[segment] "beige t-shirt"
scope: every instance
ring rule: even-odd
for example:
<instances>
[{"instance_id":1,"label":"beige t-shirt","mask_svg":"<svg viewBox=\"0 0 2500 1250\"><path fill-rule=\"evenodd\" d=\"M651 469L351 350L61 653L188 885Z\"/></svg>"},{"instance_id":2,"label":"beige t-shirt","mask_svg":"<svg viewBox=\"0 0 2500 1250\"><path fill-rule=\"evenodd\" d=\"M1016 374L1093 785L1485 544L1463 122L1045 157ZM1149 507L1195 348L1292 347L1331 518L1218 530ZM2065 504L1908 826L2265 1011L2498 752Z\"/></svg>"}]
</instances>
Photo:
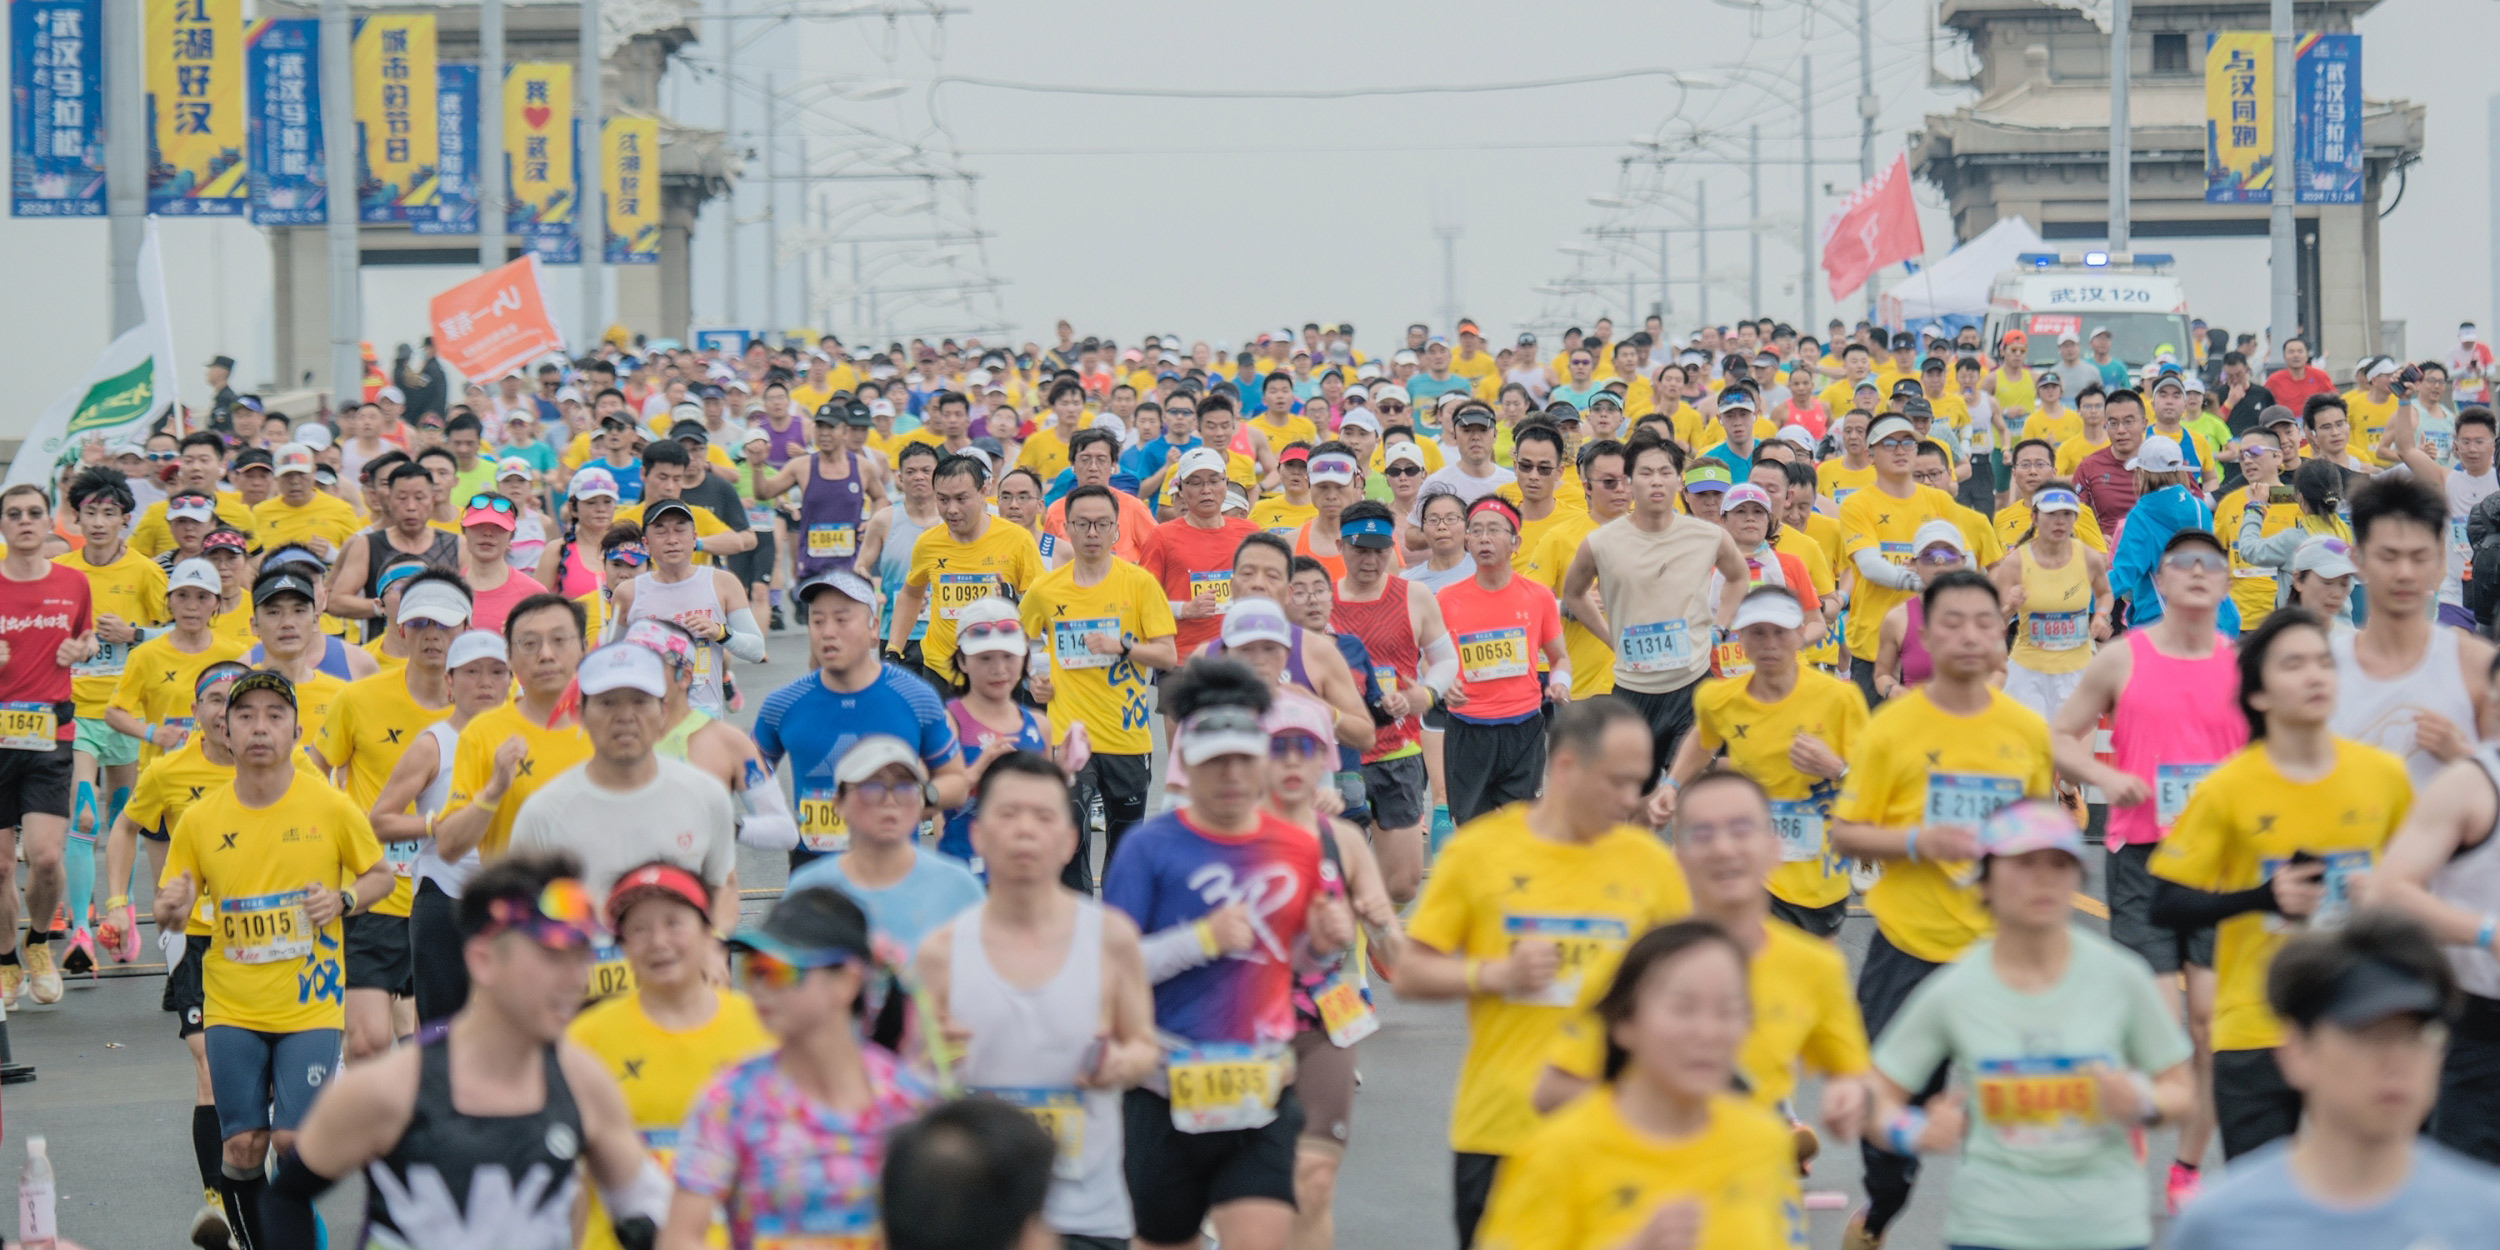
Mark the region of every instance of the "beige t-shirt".
<instances>
[{"instance_id":1,"label":"beige t-shirt","mask_svg":"<svg viewBox=\"0 0 2500 1250\"><path fill-rule=\"evenodd\" d=\"M1665 528L1654 533L1640 529L1629 514L1600 527L1583 540L1595 558L1608 623L1613 627L1614 671L1617 688L1640 693L1665 693L1690 684L1707 673L1714 637L1707 593L1724 532L1717 524L1674 513Z\"/></svg>"}]
</instances>

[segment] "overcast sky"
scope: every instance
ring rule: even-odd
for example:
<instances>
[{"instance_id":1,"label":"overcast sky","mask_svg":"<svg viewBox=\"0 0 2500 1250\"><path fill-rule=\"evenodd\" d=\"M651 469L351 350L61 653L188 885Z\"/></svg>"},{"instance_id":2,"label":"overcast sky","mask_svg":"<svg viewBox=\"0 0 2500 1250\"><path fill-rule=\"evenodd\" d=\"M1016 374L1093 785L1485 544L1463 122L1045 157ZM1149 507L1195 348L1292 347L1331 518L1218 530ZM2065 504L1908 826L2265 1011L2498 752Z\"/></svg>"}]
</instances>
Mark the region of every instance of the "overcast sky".
<instances>
[{"instance_id":1,"label":"overcast sky","mask_svg":"<svg viewBox=\"0 0 2500 1250\"><path fill-rule=\"evenodd\" d=\"M1436 226L1454 226L1458 304L1496 335L1564 316L1623 311L1623 286L1575 302L1538 292L1576 262L1558 250L1605 215L1588 197L1614 193L1631 138L1689 124L1741 145L1748 124L1763 128L1766 312L1796 316L1798 196L1795 110L1754 86L1684 92L1655 77L1540 89L1328 101L1139 99L1027 93L951 83L936 97L946 129L928 132L927 92L841 108L864 123L960 146L963 165L979 173L978 210L1008 312L1024 337L1043 338L1057 316L1129 342L1148 330L1234 340L1278 324L1347 319L1376 347L1411 320L1442 321L1444 268ZM1371 5L1289 0L1259 6L1253 22L1229 7L1075 0L1043 5L967 3L972 13L949 19L939 60L914 22L892 43L870 22L822 28L806 36L807 73L846 72L925 83L932 73L1044 83L1235 90L1512 82L1666 66L1708 76L1733 63L1784 84L1808 51L1815 71L1817 180L1843 193L1856 182L1855 21L1776 4L1761 14L1719 4L1599 2L1571 7L1569 21L1504 5ZM2429 149L2385 231L2385 315L2409 320L2414 352L2445 345L2458 319L2489 318L2487 80L2476 59L2500 27L2488 0L2404 0L2364 18L2366 94L2406 96L2429 106ZM1927 89L1926 7L1917 0L1873 0L1879 166L1926 116L1969 102L1972 92ZM2236 242L2195 268L2191 300L2235 312L2263 306L2262 246ZM1747 304L1745 238L1734 232L1713 235L1711 318L1726 322ZM1748 219L1742 166L1684 164L1669 179L1679 190L1706 181L1715 224ZM1937 191L1918 187L1932 256L1953 244ZM697 276L699 320L719 314L718 282ZM1699 321L1693 288L1679 284L1671 324ZM1968 72L1957 43L1938 39L1940 68ZM1690 238L1674 243L1670 270L1692 274ZM1636 295L1645 308L1658 288L1645 276Z\"/></svg>"}]
</instances>

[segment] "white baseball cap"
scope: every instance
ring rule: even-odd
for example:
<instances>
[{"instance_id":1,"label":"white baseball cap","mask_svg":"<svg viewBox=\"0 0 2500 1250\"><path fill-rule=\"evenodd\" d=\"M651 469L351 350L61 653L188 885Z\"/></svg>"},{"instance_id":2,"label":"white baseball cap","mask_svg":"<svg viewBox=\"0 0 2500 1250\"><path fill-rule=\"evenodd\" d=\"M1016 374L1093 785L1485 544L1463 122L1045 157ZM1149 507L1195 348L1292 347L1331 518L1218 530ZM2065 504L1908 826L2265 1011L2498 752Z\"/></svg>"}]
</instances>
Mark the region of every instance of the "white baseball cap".
<instances>
[{"instance_id":1,"label":"white baseball cap","mask_svg":"<svg viewBox=\"0 0 2500 1250\"><path fill-rule=\"evenodd\" d=\"M1340 431L1349 428L1359 428L1368 430L1376 435L1382 432L1382 427L1378 419L1368 410L1361 408L1354 408L1348 410L1340 422Z\"/></svg>"},{"instance_id":2,"label":"white baseball cap","mask_svg":"<svg viewBox=\"0 0 2500 1250\"><path fill-rule=\"evenodd\" d=\"M1753 624L1766 624L1789 629L1801 628L1804 618L1801 606L1792 594L1749 594L1740 605L1729 627L1731 634Z\"/></svg>"},{"instance_id":3,"label":"white baseball cap","mask_svg":"<svg viewBox=\"0 0 2500 1250\"><path fill-rule=\"evenodd\" d=\"M1410 392L1401 385L1389 384L1372 389L1370 396L1371 402L1377 404L1391 400L1411 406L1412 400Z\"/></svg>"},{"instance_id":4,"label":"white baseball cap","mask_svg":"<svg viewBox=\"0 0 2500 1250\"><path fill-rule=\"evenodd\" d=\"M1021 631L1020 616L1015 603L994 595L977 600L961 608L956 621L958 650L968 655L996 652L1010 652L1020 655L1026 652L1026 641ZM1006 625L1008 630L997 630L998 625ZM976 636L975 626L983 627Z\"/></svg>"},{"instance_id":5,"label":"white baseball cap","mask_svg":"<svg viewBox=\"0 0 2500 1250\"><path fill-rule=\"evenodd\" d=\"M1229 755L1263 756L1268 752L1270 735L1258 714L1243 706L1218 706L1195 713L1181 724L1176 747L1183 763L1192 765Z\"/></svg>"},{"instance_id":6,"label":"white baseball cap","mask_svg":"<svg viewBox=\"0 0 2500 1250\"><path fill-rule=\"evenodd\" d=\"M1360 473L1354 459L1349 455L1331 453L1313 458L1308 465L1309 481L1313 484L1331 483L1349 485L1358 480Z\"/></svg>"},{"instance_id":7,"label":"white baseball cap","mask_svg":"<svg viewBox=\"0 0 2500 1250\"><path fill-rule=\"evenodd\" d=\"M195 557L180 561L170 573L167 591L188 588L204 590L214 596L222 596L222 579L213 564L202 558Z\"/></svg>"},{"instance_id":8,"label":"white baseball cap","mask_svg":"<svg viewBox=\"0 0 2500 1250\"><path fill-rule=\"evenodd\" d=\"M857 739L842 756L836 766L837 784L859 784L870 780L888 767L898 765L905 767L918 780L924 783L929 779L926 764L912 746L900 738L886 734L870 734Z\"/></svg>"},{"instance_id":9,"label":"white baseball cap","mask_svg":"<svg viewBox=\"0 0 2500 1250\"><path fill-rule=\"evenodd\" d=\"M497 481L515 478L529 479L534 477L536 471L528 460L515 456L506 456L497 463Z\"/></svg>"},{"instance_id":10,"label":"white baseball cap","mask_svg":"<svg viewBox=\"0 0 2500 1250\"><path fill-rule=\"evenodd\" d=\"M445 665L447 670L455 670L477 660L489 658L509 664L507 644L501 635L490 631L471 630L454 637L447 651Z\"/></svg>"},{"instance_id":11,"label":"white baseball cap","mask_svg":"<svg viewBox=\"0 0 2500 1250\"><path fill-rule=\"evenodd\" d=\"M329 427L316 422L308 421L294 427L295 441L315 452L328 448L333 442L333 434Z\"/></svg>"},{"instance_id":12,"label":"white baseball cap","mask_svg":"<svg viewBox=\"0 0 2500 1250\"><path fill-rule=\"evenodd\" d=\"M2317 535L2306 540L2295 553L2290 566L2293 573L2312 572L2326 579L2352 575L2356 570L2351 560L2349 546L2339 539L2326 535Z\"/></svg>"},{"instance_id":13,"label":"white baseball cap","mask_svg":"<svg viewBox=\"0 0 2500 1250\"><path fill-rule=\"evenodd\" d=\"M1940 518L1926 521L1915 531L1912 544L1913 555L1935 546L1947 546L1960 555L1967 557L1969 553L1968 543L1960 528L1952 522Z\"/></svg>"},{"instance_id":14,"label":"white baseball cap","mask_svg":"<svg viewBox=\"0 0 2500 1250\"><path fill-rule=\"evenodd\" d=\"M1175 481L1183 482L1198 472L1212 470L1221 477L1227 475L1229 464L1225 454L1204 446L1183 453L1175 469Z\"/></svg>"},{"instance_id":15,"label":"white baseball cap","mask_svg":"<svg viewBox=\"0 0 2500 1250\"><path fill-rule=\"evenodd\" d=\"M660 658L647 648L622 642L604 645L592 650L583 658L577 672L578 687L585 697L621 689L636 690L655 698L665 698L669 687L667 674Z\"/></svg>"},{"instance_id":16,"label":"white baseball cap","mask_svg":"<svg viewBox=\"0 0 2500 1250\"><path fill-rule=\"evenodd\" d=\"M1387 445L1384 453L1384 465L1403 462L1413 464L1419 467L1427 467L1427 461L1424 453L1418 445L1410 442L1401 442Z\"/></svg>"},{"instance_id":17,"label":"white baseball cap","mask_svg":"<svg viewBox=\"0 0 2500 1250\"><path fill-rule=\"evenodd\" d=\"M2187 468L2179 443L2167 436L2155 434L2144 438L2137 454L2126 462L2124 467L2132 471L2157 472L2175 472Z\"/></svg>"},{"instance_id":18,"label":"white baseball cap","mask_svg":"<svg viewBox=\"0 0 2500 1250\"><path fill-rule=\"evenodd\" d=\"M405 404L406 396L399 387L387 385L377 391L376 401L387 401Z\"/></svg>"},{"instance_id":19,"label":"white baseball cap","mask_svg":"<svg viewBox=\"0 0 2500 1250\"><path fill-rule=\"evenodd\" d=\"M310 474L315 468L312 449L299 442L288 442L279 448L275 457L275 469L277 474L301 473Z\"/></svg>"},{"instance_id":20,"label":"white baseball cap","mask_svg":"<svg viewBox=\"0 0 2500 1250\"><path fill-rule=\"evenodd\" d=\"M593 466L583 468L575 473L568 484L567 494L576 499L588 499L603 498L615 500L621 497L618 485L612 474L602 468Z\"/></svg>"}]
</instances>

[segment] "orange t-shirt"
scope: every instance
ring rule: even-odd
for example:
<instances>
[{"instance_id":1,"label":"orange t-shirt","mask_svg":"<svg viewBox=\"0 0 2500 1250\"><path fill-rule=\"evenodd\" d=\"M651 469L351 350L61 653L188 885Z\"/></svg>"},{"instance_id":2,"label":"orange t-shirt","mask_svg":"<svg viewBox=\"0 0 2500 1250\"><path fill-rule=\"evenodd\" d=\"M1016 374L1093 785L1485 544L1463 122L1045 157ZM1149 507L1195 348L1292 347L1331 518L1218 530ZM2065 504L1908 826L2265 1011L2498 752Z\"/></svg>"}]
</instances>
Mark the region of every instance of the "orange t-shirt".
<instances>
[{"instance_id":1,"label":"orange t-shirt","mask_svg":"<svg viewBox=\"0 0 2500 1250\"><path fill-rule=\"evenodd\" d=\"M1339 555L1322 555L1315 552L1310 545L1311 528L1315 521L1306 521L1296 531L1293 544L1296 554L1313 558L1327 568L1332 586L1346 577L1346 569L1341 546Z\"/></svg>"},{"instance_id":2,"label":"orange t-shirt","mask_svg":"<svg viewBox=\"0 0 2500 1250\"><path fill-rule=\"evenodd\" d=\"M1144 552L1159 524L1150 510L1134 496L1115 489L1111 493L1116 502L1119 528L1114 554L1119 559L1142 565ZM1064 541L1068 540L1065 524L1066 501L1064 497L1049 506L1042 520L1042 531Z\"/></svg>"},{"instance_id":3,"label":"orange t-shirt","mask_svg":"<svg viewBox=\"0 0 2500 1250\"><path fill-rule=\"evenodd\" d=\"M1436 599L1460 655L1460 685L1468 700L1448 714L1472 722L1507 722L1537 712L1543 700L1535 666L1545 643L1562 636L1557 601L1550 589L1526 577L1514 575L1500 591L1487 592L1472 576L1442 588Z\"/></svg>"},{"instance_id":4,"label":"orange t-shirt","mask_svg":"<svg viewBox=\"0 0 2500 1250\"><path fill-rule=\"evenodd\" d=\"M1160 581L1169 601L1185 604L1202 591L1211 592L1220 607L1232 599L1231 570L1234 556L1244 538L1260 530L1246 519L1226 515L1215 529L1197 529L1184 516L1158 525L1138 564ZM1221 616L1177 619L1176 624L1180 658L1185 660L1221 632Z\"/></svg>"}]
</instances>

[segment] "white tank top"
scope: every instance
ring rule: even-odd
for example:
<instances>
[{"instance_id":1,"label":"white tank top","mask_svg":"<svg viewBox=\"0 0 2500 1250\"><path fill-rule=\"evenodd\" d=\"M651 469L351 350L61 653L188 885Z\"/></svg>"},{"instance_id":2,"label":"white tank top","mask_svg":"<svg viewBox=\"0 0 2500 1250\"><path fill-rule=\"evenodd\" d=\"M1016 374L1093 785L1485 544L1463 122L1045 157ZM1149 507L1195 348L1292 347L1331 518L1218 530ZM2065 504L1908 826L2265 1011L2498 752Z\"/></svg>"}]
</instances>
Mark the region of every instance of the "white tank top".
<instances>
[{"instance_id":1,"label":"white tank top","mask_svg":"<svg viewBox=\"0 0 2500 1250\"><path fill-rule=\"evenodd\" d=\"M2484 915L2500 913L2500 824L2496 824L2477 845L2459 850L2433 877L2429 886L2433 896L2469 912ZM2454 944L2443 949L2462 990L2479 997L2500 999L2500 963L2488 949ZM2473 757L2486 773L2496 791L2500 793L2500 754L2488 746L2478 748Z\"/></svg>"},{"instance_id":2,"label":"white tank top","mask_svg":"<svg viewBox=\"0 0 2500 1250\"><path fill-rule=\"evenodd\" d=\"M1118 1240L1133 1236L1133 1221L1124 1179L1121 1095L1117 1091L1079 1089L1074 1080L1099 1034L1102 1011L1102 906L1080 898L1068 954L1058 972L1036 989L1024 990L1007 984L991 966L981 939L983 907L969 909L953 921L947 1010L952 1019L971 1033L957 1072L966 1085L1018 1103L1051 1103L1076 1112L1058 1132L1061 1148L1044 1212L1047 1222L1059 1233Z\"/></svg>"},{"instance_id":3,"label":"white tank top","mask_svg":"<svg viewBox=\"0 0 2500 1250\"><path fill-rule=\"evenodd\" d=\"M2440 604L2460 608L2464 606L2462 582L2472 559L2472 547L2468 537L2468 519L2474 507L2500 489L2500 465L2478 477L2451 467L2446 476L2445 492L2447 497L2449 521L2446 539L2446 566L2438 600Z\"/></svg>"},{"instance_id":4,"label":"white tank top","mask_svg":"<svg viewBox=\"0 0 2500 1250\"><path fill-rule=\"evenodd\" d=\"M639 619L658 619L688 625L700 638L726 626L726 613L715 590L711 570L698 566L681 582L661 582L649 571L636 576L631 614L611 630L613 636L622 636L622 626ZM693 678L689 692L689 706L714 716L724 712L722 674L726 659L725 649L719 644L698 642L693 650Z\"/></svg>"},{"instance_id":5,"label":"white tank top","mask_svg":"<svg viewBox=\"0 0 2500 1250\"><path fill-rule=\"evenodd\" d=\"M2412 716L2421 711L2436 713L2457 726L2469 742L2479 744L2475 711L2460 669L2458 630L2434 624L2422 660L2406 673L2386 680L2365 675L2356 658L2358 633L2330 636L2330 646L2338 671L2337 706L2329 725L2334 734L2386 749L2404 760L2417 792L2444 766L2436 757L2416 747Z\"/></svg>"},{"instance_id":6,"label":"white tank top","mask_svg":"<svg viewBox=\"0 0 2500 1250\"><path fill-rule=\"evenodd\" d=\"M438 753L438 763L434 776L418 795L414 805L420 814L431 816L443 810L450 792L458 731L446 720L430 724L423 732L434 739ZM419 880L431 880L446 894L455 899L461 896L466 881L480 866L480 853L473 847L458 863L447 862L437 854L434 841L423 842L412 873Z\"/></svg>"}]
</instances>

